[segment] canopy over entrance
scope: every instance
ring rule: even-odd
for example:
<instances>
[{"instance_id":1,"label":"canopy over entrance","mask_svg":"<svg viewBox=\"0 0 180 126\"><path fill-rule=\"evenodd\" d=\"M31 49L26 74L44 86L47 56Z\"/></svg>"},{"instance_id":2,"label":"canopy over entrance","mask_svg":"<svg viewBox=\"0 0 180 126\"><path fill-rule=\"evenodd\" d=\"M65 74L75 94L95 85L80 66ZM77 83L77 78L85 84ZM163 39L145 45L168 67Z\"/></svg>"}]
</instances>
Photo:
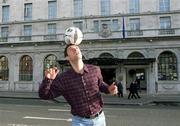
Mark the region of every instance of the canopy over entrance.
<instances>
[{"instance_id":1,"label":"canopy over entrance","mask_svg":"<svg viewBox=\"0 0 180 126\"><path fill-rule=\"evenodd\" d=\"M84 62L85 63L97 65L116 65L122 63L120 64L131 65L146 65L150 63L155 62L156 59L154 58L141 58L137 59L133 58L135 59L131 58L126 59L112 58L91 58L87 60L83 60ZM60 60L57 62L61 65L69 65L69 62L66 60Z\"/></svg>"}]
</instances>

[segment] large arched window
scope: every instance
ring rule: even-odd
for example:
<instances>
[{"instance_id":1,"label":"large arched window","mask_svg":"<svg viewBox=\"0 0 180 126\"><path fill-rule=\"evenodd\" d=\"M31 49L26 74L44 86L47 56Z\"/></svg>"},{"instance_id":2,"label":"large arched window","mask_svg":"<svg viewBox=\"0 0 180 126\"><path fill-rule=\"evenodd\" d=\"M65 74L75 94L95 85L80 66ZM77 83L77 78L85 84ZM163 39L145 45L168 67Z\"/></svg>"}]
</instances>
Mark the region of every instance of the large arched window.
<instances>
[{"instance_id":1,"label":"large arched window","mask_svg":"<svg viewBox=\"0 0 180 126\"><path fill-rule=\"evenodd\" d=\"M101 58L113 58L113 55L109 53L103 53L98 57Z\"/></svg>"},{"instance_id":2,"label":"large arched window","mask_svg":"<svg viewBox=\"0 0 180 126\"><path fill-rule=\"evenodd\" d=\"M24 56L22 56L20 60L19 71L19 80L22 81L32 81L33 79L33 66L32 62L33 64L32 59L30 56L26 55Z\"/></svg>"},{"instance_id":3,"label":"large arched window","mask_svg":"<svg viewBox=\"0 0 180 126\"><path fill-rule=\"evenodd\" d=\"M145 57L141 54L142 53L137 52L132 52L134 53L129 54L128 59L140 59Z\"/></svg>"},{"instance_id":4,"label":"large arched window","mask_svg":"<svg viewBox=\"0 0 180 126\"><path fill-rule=\"evenodd\" d=\"M8 80L9 72L8 65L8 61L7 57L3 56L1 56L0 59L0 80L4 80L7 81Z\"/></svg>"},{"instance_id":5,"label":"large arched window","mask_svg":"<svg viewBox=\"0 0 180 126\"><path fill-rule=\"evenodd\" d=\"M166 52L161 53L158 58L158 80L176 80L178 79L177 72L177 59L174 53L173 53L169 51L164 51Z\"/></svg>"},{"instance_id":6,"label":"large arched window","mask_svg":"<svg viewBox=\"0 0 180 126\"><path fill-rule=\"evenodd\" d=\"M57 57L56 56L51 54L52 55L48 55L44 60L44 61L43 65L44 63L43 67L44 65L44 70L50 67L58 66L57 65Z\"/></svg>"}]
</instances>

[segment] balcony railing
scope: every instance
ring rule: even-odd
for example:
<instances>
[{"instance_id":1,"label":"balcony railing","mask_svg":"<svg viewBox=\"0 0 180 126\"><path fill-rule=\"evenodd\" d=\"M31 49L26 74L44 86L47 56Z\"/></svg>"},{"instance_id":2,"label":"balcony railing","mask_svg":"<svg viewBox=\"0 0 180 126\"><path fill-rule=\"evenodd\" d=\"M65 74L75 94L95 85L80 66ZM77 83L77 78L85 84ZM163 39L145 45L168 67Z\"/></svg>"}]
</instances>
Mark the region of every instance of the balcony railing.
<instances>
[{"instance_id":1,"label":"balcony railing","mask_svg":"<svg viewBox=\"0 0 180 126\"><path fill-rule=\"evenodd\" d=\"M175 34L175 30L173 29L160 29L159 31L159 35L166 35L171 34Z\"/></svg>"},{"instance_id":2,"label":"balcony railing","mask_svg":"<svg viewBox=\"0 0 180 126\"><path fill-rule=\"evenodd\" d=\"M31 36L20 36L19 40L22 41L31 41Z\"/></svg>"},{"instance_id":3,"label":"balcony railing","mask_svg":"<svg viewBox=\"0 0 180 126\"><path fill-rule=\"evenodd\" d=\"M106 39L104 40L111 39L121 39L132 38L149 37L166 37L171 36L173 37L180 36L180 28L174 28L172 29L143 29L134 31L127 29L124 31L118 30L120 31L111 31L111 34L108 36L107 36L104 38L100 36L99 37L99 33L93 31L87 32L83 32L84 36L83 35L83 40L91 40ZM64 42L64 33L58 33L60 34L46 35L41 35L23 36L16 36L0 37L0 42L3 43L14 43L31 42L36 42L51 41Z\"/></svg>"},{"instance_id":4,"label":"balcony railing","mask_svg":"<svg viewBox=\"0 0 180 126\"><path fill-rule=\"evenodd\" d=\"M141 30L134 30L130 31L127 31L127 35L130 36L142 36L143 35L143 31Z\"/></svg>"},{"instance_id":5,"label":"balcony railing","mask_svg":"<svg viewBox=\"0 0 180 126\"><path fill-rule=\"evenodd\" d=\"M57 35L51 34L53 35L44 35L43 38L45 40L57 40Z\"/></svg>"},{"instance_id":6,"label":"balcony railing","mask_svg":"<svg viewBox=\"0 0 180 126\"><path fill-rule=\"evenodd\" d=\"M0 37L0 42L7 42L8 41L8 37Z\"/></svg>"}]
</instances>

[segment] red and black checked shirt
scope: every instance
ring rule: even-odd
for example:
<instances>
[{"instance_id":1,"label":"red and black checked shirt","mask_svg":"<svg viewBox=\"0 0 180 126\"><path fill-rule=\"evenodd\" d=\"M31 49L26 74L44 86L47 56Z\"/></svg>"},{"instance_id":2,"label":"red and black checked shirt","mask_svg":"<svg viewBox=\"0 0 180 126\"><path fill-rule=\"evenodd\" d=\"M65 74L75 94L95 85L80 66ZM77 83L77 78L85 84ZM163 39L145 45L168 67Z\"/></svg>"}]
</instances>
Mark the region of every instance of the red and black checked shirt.
<instances>
[{"instance_id":1,"label":"red and black checked shirt","mask_svg":"<svg viewBox=\"0 0 180 126\"><path fill-rule=\"evenodd\" d=\"M44 99L52 99L61 95L65 96L64 97L70 105L71 107L71 112L73 115L84 116L94 115L102 109L103 102L102 99L100 92L109 93L107 84L103 82L103 80L100 69L99 67L92 65L84 65L83 71L84 70L83 74L79 74L75 72L72 68L69 70L63 73L57 75L57 77L53 80L44 79L39 89L39 96Z\"/></svg>"}]
</instances>

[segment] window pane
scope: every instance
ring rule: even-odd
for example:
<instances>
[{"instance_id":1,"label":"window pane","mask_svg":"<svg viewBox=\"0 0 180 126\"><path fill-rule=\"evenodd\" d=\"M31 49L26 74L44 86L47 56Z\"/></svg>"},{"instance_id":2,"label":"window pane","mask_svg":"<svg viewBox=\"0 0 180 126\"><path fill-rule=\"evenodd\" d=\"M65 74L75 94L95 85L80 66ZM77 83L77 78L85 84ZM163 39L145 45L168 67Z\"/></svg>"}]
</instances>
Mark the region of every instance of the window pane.
<instances>
[{"instance_id":1,"label":"window pane","mask_svg":"<svg viewBox=\"0 0 180 126\"><path fill-rule=\"evenodd\" d=\"M94 25L94 32L99 32L99 21L93 21Z\"/></svg>"},{"instance_id":2,"label":"window pane","mask_svg":"<svg viewBox=\"0 0 180 126\"><path fill-rule=\"evenodd\" d=\"M32 81L33 77L33 71L32 58L29 56L23 56L20 60L20 62L19 69L20 67L19 72L19 80L22 81Z\"/></svg>"},{"instance_id":3,"label":"window pane","mask_svg":"<svg viewBox=\"0 0 180 126\"><path fill-rule=\"evenodd\" d=\"M110 15L110 0L101 0L101 15Z\"/></svg>"},{"instance_id":4,"label":"window pane","mask_svg":"<svg viewBox=\"0 0 180 126\"><path fill-rule=\"evenodd\" d=\"M3 6L2 9L2 22L8 22L9 20L9 6Z\"/></svg>"},{"instance_id":5,"label":"window pane","mask_svg":"<svg viewBox=\"0 0 180 126\"><path fill-rule=\"evenodd\" d=\"M24 36L31 36L32 34L32 26L30 25L25 25L24 28Z\"/></svg>"},{"instance_id":6,"label":"window pane","mask_svg":"<svg viewBox=\"0 0 180 126\"><path fill-rule=\"evenodd\" d=\"M160 17L160 28L163 29L171 29L171 21L170 17Z\"/></svg>"},{"instance_id":7,"label":"window pane","mask_svg":"<svg viewBox=\"0 0 180 126\"><path fill-rule=\"evenodd\" d=\"M8 37L8 27L2 27L1 30L1 37Z\"/></svg>"},{"instance_id":8,"label":"window pane","mask_svg":"<svg viewBox=\"0 0 180 126\"><path fill-rule=\"evenodd\" d=\"M83 16L83 0L74 0L74 16Z\"/></svg>"},{"instance_id":9,"label":"window pane","mask_svg":"<svg viewBox=\"0 0 180 126\"><path fill-rule=\"evenodd\" d=\"M118 19L113 19L112 22L112 30L114 31L118 31L119 28L118 23Z\"/></svg>"},{"instance_id":10,"label":"window pane","mask_svg":"<svg viewBox=\"0 0 180 126\"><path fill-rule=\"evenodd\" d=\"M168 0L159 0L159 10L162 11L169 11L170 9L170 1Z\"/></svg>"},{"instance_id":11,"label":"window pane","mask_svg":"<svg viewBox=\"0 0 180 126\"><path fill-rule=\"evenodd\" d=\"M9 72L8 63L8 59L6 57L2 56L1 58L0 56L0 80L4 80L7 81L9 76Z\"/></svg>"},{"instance_id":12,"label":"window pane","mask_svg":"<svg viewBox=\"0 0 180 126\"><path fill-rule=\"evenodd\" d=\"M73 22L74 26L77 27L82 31L83 31L83 22L81 21L77 22Z\"/></svg>"},{"instance_id":13,"label":"window pane","mask_svg":"<svg viewBox=\"0 0 180 126\"><path fill-rule=\"evenodd\" d=\"M25 3L24 12L24 20L32 20L32 3L27 3L26 5Z\"/></svg>"},{"instance_id":14,"label":"window pane","mask_svg":"<svg viewBox=\"0 0 180 126\"><path fill-rule=\"evenodd\" d=\"M54 24L48 24L48 34L56 34L56 24L52 23Z\"/></svg>"},{"instance_id":15,"label":"window pane","mask_svg":"<svg viewBox=\"0 0 180 126\"><path fill-rule=\"evenodd\" d=\"M129 23L130 27L130 30L140 30L140 19L138 18L136 19L130 19L130 25Z\"/></svg>"},{"instance_id":16,"label":"window pane","mask_svg":"<svg viewBox=\"0 0 180 126\"><path fill-rule=\"evenodd\" d=\"M139 13L139 0L129 0L129 12L132 13Z\"/></svg>"},{"instance_id":17,"label":"window pane","mask_svg":"<svg viewBox=\"0 0 180 126\"><path fill-rule=\"evenodd\" d=\"M57 2L55 1L49 1L48 4L48 17L49 19L56 18L57 14Z\"/></svg>"}]
</instances>

